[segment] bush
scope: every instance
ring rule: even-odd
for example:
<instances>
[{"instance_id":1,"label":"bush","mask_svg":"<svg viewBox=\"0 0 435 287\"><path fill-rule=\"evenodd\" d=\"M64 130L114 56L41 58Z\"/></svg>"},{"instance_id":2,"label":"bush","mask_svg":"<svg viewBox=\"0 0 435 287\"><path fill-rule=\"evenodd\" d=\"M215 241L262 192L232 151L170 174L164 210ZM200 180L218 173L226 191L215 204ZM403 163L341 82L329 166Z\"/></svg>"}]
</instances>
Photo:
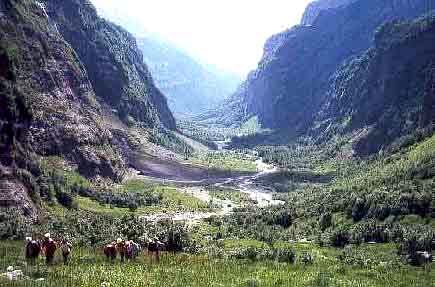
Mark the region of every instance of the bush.
<instances>
[{"instance_id":1,"label":"bush","mask_svg":"<svg viewBox=\"0 0 435 287\"><path fill-rule=\"evenodd\" d=\"M390 235L389 233L392 228L393 227L386 224L379 224L374 220L369 220L358 225L354 227L351 233L351 242L359 244L359 243L368 242L385 243L390 242Z\"/></svg>"},{"instance_id":2,"label":"bush","mask_svg":"<svg viewBox=\"0 0 435 287\"><path fill-rule=\"evenodd\" d=\"M35 179L31 173L26 170L22 169L17 169L16 174L18 178L24 185L27 189L29 196L35 204L39 204L40 202L40 192L39 187Z\"/></svg>"},{"instance_id":3,"label":"bush","mask_svg":"<svg viewBox=\"0 0 435 287\"><path fill-rule=\"evenodd\" d=\"M322 214L319 220L319 226L321 230L321 231L325 231L328 228L332 226L332 214L328 212L323 214Z\"/></svg>"},{"instance_id":4,"label":"bush","mask_svg":"<svg viewBox=\"0 0 435 287\"><path fill-rule=\"evenodd\" d=\"M399 245L398 250L399 254L404 255L409 263L413 265L420 265L421 261L420 263L418 252L422 252L426 251L430 253L432 252L432 245L435 238L435 233L433 232L422 229L416 229L412 230L407 230L404 235L405 237L402 243Z\"/></svg>"},{"instance_id":5,"label":"bush","mask_svg":"<svg viewBox=\"0 0 435 287\"><path fill-rule=\"evenodd\" d=\"M292 265L296 260L296 254L295 250L286 248L275 248L277 249L273 249L273 259L279 262L291 263Z\"/></svg>"},{"instance_id":6,"label":"bush","mask_svg":"<svg viewBox=\"0 0 435 287\"><path fill-rule=\"evenodd\" d=\"M369 208L366 203L366 200L362 198L358 198L354 200L351 211L351 216L354 221L357 222L364 218L365 217L367 213Z\"/></svg>"},{"instance_id":7,"label":"bush","mask_svg":"<svg viewBox=\"0 0 435 287\"><path fill-rule=\"evenodd\" d=\"M262 217L264 222L265 222L269 225L278 225L284 228L289 228L292 224L292 211L288 209L278 208L272 208L262 213L261 217Z\"/></svg>"},{"instance_id":8,"label":"bush","mask_svg":"<svg viewBox=\"0 0 435 287\"><path fill-rule=\"evenodd\" d=\"M350 236L348 231L341 230L337 230L331 234L330 241L331 245L335 247L339 247L341 248L347 245L350 241Z\"/></svg>"},{"instance_id":9,"label":"bush","mask_svg":"<svg viewBox=\"0 0 435 287\"><path fill-rule=\"evenodd\" d=\"M12 239L13 240L20 240L24 238L29 231L30 226L24 219L13 207L8 209L3 209L0 213L0 240Z\"/></svg>"},{"instance_id":10,"label":"bush","mask_svg":"<svg viewBox=\"0 0 435 287\"><path fill-rule=\"evenodd\" d=\"M305 252L301 255L300 260L301 262L306 265L312 265L314 262L314 257L311 253Z\"/></svg>"},{"instance_id":11,"label":"bush","mask_svg":"<svg viewBox=\"0 0 435 287\"><path fill-rule=\"evenodd\" d=\"M69 209L73 208L74 204L74 200L73 196L69 193L63 191L59 191L57 192L56 193L56 198L59 203L60 204L65 207Z\"/></svg>"},{"instance_id":12,"label":"bush","mask_svg":"<svg viewBox=\"0 0 435 287\"><path fill-rule=\"evenodd\" d=\"M180 252L192 245L191 242L189 234L182 226L171 226L168 231L166 240L167 244L167 251L178 252Z\"/></svg>"}]
</instances>

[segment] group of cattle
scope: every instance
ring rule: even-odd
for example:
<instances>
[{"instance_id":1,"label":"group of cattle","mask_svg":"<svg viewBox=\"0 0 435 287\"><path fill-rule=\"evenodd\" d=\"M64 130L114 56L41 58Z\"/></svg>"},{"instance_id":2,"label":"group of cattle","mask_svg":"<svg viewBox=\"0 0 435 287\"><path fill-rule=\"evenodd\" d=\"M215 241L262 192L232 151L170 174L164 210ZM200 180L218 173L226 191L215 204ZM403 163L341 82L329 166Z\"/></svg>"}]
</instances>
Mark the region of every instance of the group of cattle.
<instances>
[{"instance_id":1,"label":"group of cattle","mask_svg":"<svg viewBox=\"0 0 435 287\"><path fill-rule=\"evenodd\" d=\"M51 238L49 233L47 233L42 240L36 240L29 237L26 238L25 256L28 261L32 263L35 263L38 257L42 254L45 256L47 265L52 264L57 250L60 250L62 255L64 264L67 264L72 251L72 245L68 241L64 239L58 242L55 241ZM142 249L141 245L131 240L123 240L119 237L117 240L104 246L103 251L108 260L115 260L119 254L122 263L126 260L133 260L138 257ZM160 242L156 237L154 240L149 240L147 245L148 255L152 257L154 255L157 261L159 261L159 252L164 249L164 244Z\"/></svg>"},{"instance_id":2,"label":"group of cattle","mask_svg":"<svg viewBox=\"0 0 435 287\"><path fill-rule=\"evenodd\" d=\"M122 263L125 259L130 260L134 260L141 253L142 247L137 243L131 240L126 241L119 238L116 241L106 245L103 250L106 257L111 260L115 260L118 254L119 254ZM164 249L164 244L160 242L156 237L154 240L149 240L147 245L148 255L152 257L154 255L157 261L159 261L159 257L160 251Z\"/></svg>"},{"instance_id":3,"label":"group of cattle","mask_svg":"<svg viewBox=\"0 0 435 287\"><path fill-rule=\"evenodd\" d=\"M36 240L29 237L26 238L25 256L27 260L34 263L42 252L45 256L47 264L51 264L53 261L57 250L60 249L63 257L64 264L67 264L72 250L72 245L68 241L64 239L59 242L54 241L51 237L49 233L47 233L42 240Z\"/></svg>"}]
</instances>

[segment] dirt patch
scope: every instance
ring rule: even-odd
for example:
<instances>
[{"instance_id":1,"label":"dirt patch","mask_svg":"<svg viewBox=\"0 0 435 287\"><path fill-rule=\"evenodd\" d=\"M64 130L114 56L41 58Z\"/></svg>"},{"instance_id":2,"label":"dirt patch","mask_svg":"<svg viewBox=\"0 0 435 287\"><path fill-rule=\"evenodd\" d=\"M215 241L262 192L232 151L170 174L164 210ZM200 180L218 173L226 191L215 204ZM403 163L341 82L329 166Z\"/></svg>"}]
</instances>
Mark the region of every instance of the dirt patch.
<instances>
[{"instance_id":1,"label":"dirt patch","mask_svg":"<svg viewBox=\"0 0 435 287\"><path fill-rule=\"evenodd\" d=\"M218 179L224 179L229 177L243 175L243 173L214 169L208 169L204 167L196 166L189 164L184 164L174 160L172 161L138 153L132 153L130 157L130 163L131 167L139 171L139 175L149 177L165 180L181 181L186 182L201 182L212 181Z\"/></svg>"},{"instance_id":2,"label":"dirt patch","mask_svg":"<svg viewBox=\"0 0 435 287\"><path fill-rule=\"evenodd\" d=\"M11 210L14 211L14 215L22 217L25 221L29 223L33 223L37 221L38 217L38 209L34 203L33 203L28 194L27 189L22 183L15 180L6 178L2 178L0 181L0 211L3 212L9 213Z\"/></svg>"}]
</instances>

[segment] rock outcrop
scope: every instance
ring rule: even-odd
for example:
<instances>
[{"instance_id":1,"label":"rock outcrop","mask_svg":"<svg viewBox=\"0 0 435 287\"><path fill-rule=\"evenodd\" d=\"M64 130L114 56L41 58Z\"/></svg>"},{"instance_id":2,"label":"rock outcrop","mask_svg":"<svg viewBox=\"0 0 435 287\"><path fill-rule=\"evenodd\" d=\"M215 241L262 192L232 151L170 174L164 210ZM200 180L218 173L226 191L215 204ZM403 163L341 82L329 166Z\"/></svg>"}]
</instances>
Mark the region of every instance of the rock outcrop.
<instances>
[{"instance_id":1,"label":"rock outcrop","mask_svg":"<svg viewBox=\"0 0 435 287\"><path fill-rule=\"evenodd\" d=\"M352 3L356 1L357 0L318 0L309 4L306 9L304 13L301 21L301 25L312 25L315 21L316 19L323 10L331 9L341 7Z\"/></svg>"},{"instance_id":2,"label":"rock outcrop","mask_svg":"<svg viewBox=\"0 0 435 287\"><path fill-rule=\"evenodd\" d=\"M98 175L118 179L123 168L123 161L118 155L116 148L111 143L113 136L101 120L101 107L97 101L86 71L74 51L51 24L42 6L34 1L27 0L21 1L7 0L2 2L3 15L0 19L0 28L1 32L0 47L1 58L8 64L2 68L4 77L1 87L0 98L7 113L2 113L3 128L8 130L8 136L2 139L3 148L3 159L12 153L33 151L41 155L60 155L77 164L80 170L85 171L91 176ZM87 169L92 166L92 170Z\"/></svg>"},{"instance_id":3,"label":"rock outcrop","mask_svg":"<svg viewBox=\"0 0 435 287\"><path fill-rule=\"evenodd\" d=\"M427 16L411 22L391 22L381 27L376 34L374 46L361 56L347 63L335 73L326 101L322 107L315 125L314 134L329 137L339 134L356 133L365 135L353 140L354 151L359 155L367 155L377 151L387 146L399 137L411 134L418 128L430 127L435 110L433 105L435 70L435 16Z\"/></svg>"},{"instance_id":4,"label":"rock outcrop","mask_svg":"<svg viewBox=\"0 0 435 287\"><path fill-rule=\"evenodd\" d=\"M71 46L85 66L90 81L97 97L103 100L119 113L120 118L127 122L133 120L150 127L155 127L161 123L170 129L176 129L175 121L167 105L166 99L155 85L151 75L143 61L143 56L137 46L135 38L124 29L99 17L93 5L87 0L46 0L44 2L49 16L54 22L60 33Z\"/></svg>"},{"instance_id":5,"label":"rock outcrop","mask_svg":"<svg viewBox=\"0 0 435 287\"><path fill-rule=\"evenodd\" d=\"M396 20L413 19L427 13L430 7L435 7L435 0L417 0L413 1L405 0L379 1L374 0L359 0L347 5L332 9L323 10L309 26L297 26L272 37L265 45L264 56L257 69L250 74L245 82L233 98L239 101L238 108L243 114L239 118L248 118L254 115L258 116L261 125L267 128L283 130L295 137L306 133L313 123L317 113L327 99L331 78L344 62L361 55L371 46L377 29L384 23Z\"/></svg>"},{"instance_id":6,"label":"rock outcrop","mask_svg":"<svg viewBox=\"0 0 435 287\"><path fill-rule=\"evenodd\" d=\"M121 146L118 134L114 136L111 124L105 120L119 118L128 123L148 128L165 129L175 129L175 121L167 105L165 97L156 87L132 36L121 28L98 17L92 5L86 0L40 0L1 0L0 5L0 188L7 190L1 194L7 198L2 209L13 207L21 215L35 222L40 198L38 181L41 177L40 157L56 156L62 158L68 164L77 169L80 174L93 179L104 178L115 182L122 179L126 169L125 147Z\"/></svg>"}]
</instances>

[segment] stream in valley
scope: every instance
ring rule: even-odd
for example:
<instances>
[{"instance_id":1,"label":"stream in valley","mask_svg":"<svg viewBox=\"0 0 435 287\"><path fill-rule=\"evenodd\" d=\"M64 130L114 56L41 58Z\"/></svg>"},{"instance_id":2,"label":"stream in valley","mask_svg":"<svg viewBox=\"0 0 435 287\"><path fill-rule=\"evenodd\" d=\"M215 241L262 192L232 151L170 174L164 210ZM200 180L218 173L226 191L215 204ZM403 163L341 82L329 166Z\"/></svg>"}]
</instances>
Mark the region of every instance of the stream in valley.
<instances>
[{"instance_id":1,"label":"stream in valley","mask_svg":"<svg viewBox=\"0 0 435 287\"><path fill-rule=\"evenodd\" d=\"M176 185L179 191L188 194L208 203L213 203L214 209L209 212L174 212L162 213L144 216L147 219L151 221L157 221L165 219L170 219L176 221L184 221L192 223L215 216L223 216L231 213L235 208L240 207L237 203L233 202L229 199L225 200L215 198L210 195L207 187L211 185L217 188L229 188L239 192L247 194L252 202L259 208L263 208L268 206L284 204L284 201L274 200L272 190L256 183L257 178L279 172L279 169L268 164L264 163L262 159L257 159L255 163L257 167L257 172L253 174L228 176L218 171L204 171L199 168L170 161L159 161L157 165L156 160L151 160L146 172L139 169L139 177L149 181ZM156 169L149 175L150 166ZM158 170L165 171L159 174ZM146 164L146 159L141 163ZM173 171L177 174L172 175Z\"/></svg>"}]
</instances>

